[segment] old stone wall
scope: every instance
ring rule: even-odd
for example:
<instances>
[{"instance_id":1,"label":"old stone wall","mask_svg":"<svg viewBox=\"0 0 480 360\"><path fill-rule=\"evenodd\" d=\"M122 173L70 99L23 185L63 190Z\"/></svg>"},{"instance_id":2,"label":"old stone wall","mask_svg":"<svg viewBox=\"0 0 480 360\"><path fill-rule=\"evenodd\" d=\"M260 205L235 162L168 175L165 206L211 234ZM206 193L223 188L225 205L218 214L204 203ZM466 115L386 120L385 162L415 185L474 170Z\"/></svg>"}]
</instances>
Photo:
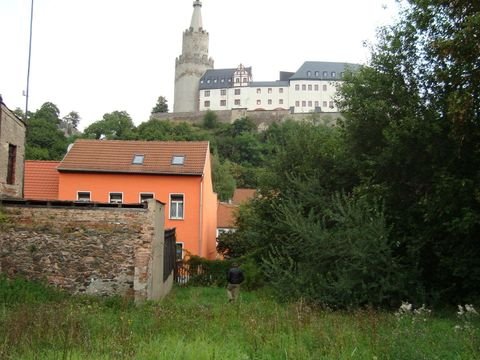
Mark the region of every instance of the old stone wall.
<instances>
[{"instance_id":1,"label":"old stone wall","mask_svg":"<svg viewBox=\"0 0 480 360\"><path fill-rule=\"evenodd\" d=\"M23 121L13 114L13 112L6 107L0 96L0 197L21 198L23 194L24 159L25 155L25 141L26 127ZM9 158L9 145L14 145L16 148L16 156L14 162L14 178L12 184L7 183L7 177Z\"/></svg>"},{"instance_id":2,"label":"old stone wall","mask_svg":"<svg viewBox=\"0 0 480 360\"><path fill-rule=\"evenodd\" d=\"M159 299L171 289L171 278L165 286L163 282L163 244L164 224L163 204L154 200L149 200L147 207L109 207L111 204L83 205L66 202L43 203L30 201L0 202L0 272L12 276L23 276L30 279L40 279L74 293L132 296L138 301L146 299Z\"/></svg>"}]
</instances>

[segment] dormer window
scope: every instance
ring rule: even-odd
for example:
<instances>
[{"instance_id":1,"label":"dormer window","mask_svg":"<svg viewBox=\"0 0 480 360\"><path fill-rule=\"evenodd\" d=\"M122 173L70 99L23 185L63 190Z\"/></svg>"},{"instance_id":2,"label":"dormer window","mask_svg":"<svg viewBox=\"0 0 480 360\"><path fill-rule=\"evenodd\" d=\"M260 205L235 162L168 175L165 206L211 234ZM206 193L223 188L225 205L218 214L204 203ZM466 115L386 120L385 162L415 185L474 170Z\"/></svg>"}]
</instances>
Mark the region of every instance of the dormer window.
<instances>
[{"instance_id":1,"label":"dormer window","mask_svg":"<svg viewBox=\"0 0 480 360\"><path fill-rule=\"evenodd\" d=\"M142 154L135 154L132 161L132 164L137 165L143 165L144 161L144 157L146 157Z\"/></svg>"},{"instance_id":2,"label":"dormer window","mask_svg":"<svg viewBox=\"0 0 480 360\"><path fill-rule=\"evenodd\" d=\"M185 157L184 155L175 155L172 157L171 164L174 165L184 165Z\"/></svg>"},{"instance_id":3,"label":"dormer window","mask_svg":"<svg viewBox=\"0 0 480 360\"><path fill-rule=\"evenodd\" d=\"M307 71L307 77L311 77L311 71Z\"/></svg>"}]
</instances>

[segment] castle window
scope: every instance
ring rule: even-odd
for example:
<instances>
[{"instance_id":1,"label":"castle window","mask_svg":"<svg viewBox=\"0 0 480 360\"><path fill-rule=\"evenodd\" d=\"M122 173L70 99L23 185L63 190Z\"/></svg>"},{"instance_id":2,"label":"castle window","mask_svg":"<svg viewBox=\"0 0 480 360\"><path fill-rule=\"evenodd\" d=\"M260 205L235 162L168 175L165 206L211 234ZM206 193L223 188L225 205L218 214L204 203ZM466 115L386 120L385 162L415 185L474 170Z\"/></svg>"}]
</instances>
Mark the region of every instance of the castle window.
<instances>
[{"instance_id":1,"label":"castle window","mask_svg":"<svg viewBox=\"0 0 480 360\"><path fill-rule=\"evenodd\" d=\"M272 99L268 99L268 105L272 105Z\"/></svg>"},{"instance_id":2,"label":"castle window","mask_svg":"<svg viewBox=\"0 0 480 360\"><path fill-rule=\"evenodd\" d=\"M317 91L319 90L319 85L317 84L314 85L314 90Z\"/></svg>"},{"instance_id":3,"label":"castle window","mask_svg":"<svg viewBox=\"0 0 480 360\"><path fill-rule=\"evenodd\" d=\"M279 104L282 105L283 103L283 99L279 99Z\"/></svg>"},{"instance_id":4,"label":"castle window","mask_svg":"<svg viewBox=\"0 0 480 360\"><path fill-rule=\"evenodd\" d=\"M235 99L234 102L235 105L240 106L241 104L240 99Z\"/></svg>"},{"instance_id":5,"label":"castle window","mask_svg":"<svg viewBox=\"0 0 480 360\"><path fill-rule=\"evenodd\" d=\"M204 101L204 107L210 107L210 101Z\"/></svg>"},{"instance_id":6,"label":"castle window","mask_svg":"<svg viewBox=\"0 0 480 360\"><path fill-rule=\"evenodd\" d=\"M336 76L336 72L331 72L332 79L333 78L337 77Z\"/></svg>"},{"instance_id":7,"label":"castle window","mask_svg":"<svg viewBox=\"0 0 480 360\"><path fill-rule=\"evenodd\" d=\"M225 96L226 94L226 89L221 89L220 94L222 95L220 96Z\"/></svg>"},{"instance_id":8,"label":"castle window","mask_svg":"<svg viewBox=\"0 0 480 360\"><path fill-rule=\"evenodd\" d=\"M319 71L315 71L315 77L319 77Z\"/></svg>"},{"instance_id":9,"label":"castle window","mask_svg":"<svg viewBox=\"0 0 480 360\"><path fill-rule=\"evenodd\" d=\"M257 99L256 103L257 105L261 105L261 100Z\"/></svg>"},{"instance_id":10,"label":"castle window","mask_svg":"<svg viewBox=\"0 0 480 360\"><path fill-rule=\"evenodd\" d=\"M323 72L323 77L326 78L328 77L328 72L326 71Z\"/></svg>"},{"instance_id":11,"label":"castle window","mask_svg":"<svg viewBox=\"0 0 480 360\"><path fill-rule=\"evenodd\" d=\"M234 95L235 94L236 95L240 95L241 91L241 89L235 89Z\"/></svg>"},{"instance_id":12,"label":"castle window","mask_svg":"<svg viewBox=\"0 0 480 360\"><path fill-rule=\"evenodd\" d=\"M344 72L341 72L340 75L341 78L344 78L345 74Z\"/></svg>"},{"instance_id":13,"label":"castle window","mask_svg":"<svg viewBox=\"0 0 480 360\"><path fill-rule=\"evenodd\" d=\"M327 106L327 101L323 101L322 106L326 108Z\"/></svg>"},{"instance_id":14,"label":"castle window","mask_svg":"<svg viewBox=\"0 0 480 360\"><path fill-rule=\"evenodd\" d=\"M236 83L240 83L240 78L236 78L235 81Z\"/></svg>"},{"instance_id":15,"label":"castle window","mask_svg":"<svg viewBox=\"0 0 480 360\"><path fill-rule=\"evenodd\" d=\"M334 102L333 101L329 101L329 106L332 110L334 107Z\"/></svg>"},{"instance_id":16,"label":"castle window","mask_svg":"<svg viewBox=\"0 0 480 360\"><path fill-rule=\"evenodd\" d=\"M298 107L300 106L300 102L299 101L295 101L295 106Z\"/></svg>"},{"instance_id":17,"label":"castle window","mask_svg":"<svg viewBox=\"0 0 480 360\"><path fill-rule=\"evenodd\" d=\"M283 93L284 88L283 90L283 88L279 88L279 93Z\"/></svg>"},{"instance_id":18,"label":"castle window","mask_svg":"<svg viewBox=\"0 0 480 360\"><path fill-rule=\"evenodd\" d=\"M210 79L207 79L207 80L208 85L211 81Z\"/></svg>"},{"instance_id":19,"label":"castle window","mask_svg":"<svg viewBox=\"0 0 480 360\"><path fill-rule=\"evenodd\" d=\"M249 80L247 78L243 78L243 82L245 83Z\"/></svg>"},{"instance_id":20,"label":"castle window","mask_svg":"<svg viewBox=\"0 0 480 360\"><path fill-rule=\"evenodd\" d=\"M224 77L223 79L222 77L220 81L222 82L220 83L222 83L226 82L225 81Z\"/></svg>"},{"instance_id":21,"label":"castle window","mask_svg":"<svg viewBox=\"0 0 480 360\"><path fill-rule=\"evenodd\" d=\"M220 106L226 106L226 100L220 100Z\"/></svg>"},{"instance_id":22,"label":"castle window","mask_svg":"<svg viewBox=\"0 0 480 360\"><path fill-rule=\"evenodd\" d=\"M310 83L308 86L308 90L311 91L312 91L312 86Z\"/></svg>"},{"instance_id":23,"label":"castle window","mask_svg":"<svg viewBox=\"0 0 480 360\"><path fill-rule=\"evenodd\" d=\"M311 73L312 75L311 71L307 71L307 77L311 77Z\"/></svg>"},{"instance_id":24,"label":"castle window","mask_svg":"<svg viewBox=\"0 0 480 360\"><path fill-rule=\"evenodd\" d=\"M268 94L271 94L272 92L272 88L268 88Z\"/></svg>"},{"instance_id":25,"label":"castle window","mask_svg":"<svg viewBox=\"0 0 480 360\"><path fill-rule=\"evenodd\" d=\"M217 83L217 79L215 77L214 82L215 83Z\"/></svg>"},{"instance_id":26,"label":"castle window","mask_svg":"<svg viewBox=\"0 0 480 360\"><path fill-rule=\"evenodd\" d=\"M298 91L300 90L300 88L299 84L296 84L295 86L295 90Z\"/></svg>"},{"instance_id":27,"label":"castle window","mask_svg":"<svg viewBox=\"0 0 480 360\"><path fill-rule=\"evenodd\" d=\"M306 107L306 101L302 101L302 107Z\"/></svg>"},{"instance_id":28,"label":"castle window","mask_svg":"<svg viewBox=\"0 0 480 360\"><path fill-rule=\"evenodd\" d=\"M304 84L302 84L302 91L306 91L306 85Z\"/></svg>"},{"instance_id":29,"label":"castle window","mask_svg":"<svg viewBox=\"0 0 480 360\"><path fill-rule=\"evenodd\" d=\"M308 107L312 107L312 101L308 101Z\"/></svg>"},{"instance_id":30,"label":"castle window","mask_svg":"<svg viewBox=\"0 0 480 360\"><path fill-rule=\"evenodd\" d=\"M256 91L257 94L260 94L261 92L261 88L257 88Z\"/></svg>"},{"instance_id":31,"label":"castle window","mask_svg":"<svg viewBox=\"0 0 480 360\"><path fill-rule=\"evenodd\" d=\"M327 85L323 85L323 91L327 91Z\"/></svg>"},{"instance_id":32,"label":"castle window","mask_svg":"<svg viewBox=\"0 0 480 360\"><path fill-rule=\"evenodd\" d=\"M204 96L207 97L211 96L210 95L210 90L205 90L204 92Z\"/></svg>"},{"instance_id":33,"label":"castle window","mask_svg":"<svg viewBox=\"0 0 480 360\"><path fill-rule=\"evenodd\" d=\"M319 101L315 101L315 107L319 107Z\"/></svg>"}]
</instances>

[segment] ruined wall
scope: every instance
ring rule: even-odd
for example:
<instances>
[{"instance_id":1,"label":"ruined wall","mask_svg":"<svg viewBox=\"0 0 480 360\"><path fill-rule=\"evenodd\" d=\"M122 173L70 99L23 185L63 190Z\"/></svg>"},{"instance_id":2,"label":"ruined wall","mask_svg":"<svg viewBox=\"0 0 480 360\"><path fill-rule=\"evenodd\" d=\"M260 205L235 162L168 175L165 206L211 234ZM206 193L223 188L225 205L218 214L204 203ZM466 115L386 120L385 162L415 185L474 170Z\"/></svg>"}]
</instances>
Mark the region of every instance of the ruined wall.
<instances>
[{"instance_id":1,"label":"ruined wall","mask_svg":"<svg viewBox=\"0 0 480 360\"><path fill-rule=\"evenodd\" d=\"M45 204L32 201L0 202L0 272L12 276L23 276L30 279L40 279L74 293L109 295L115 294L134 297L137 301L160 298L171 289L171 280L166 289L163 282L163 252L157 253L163 246L164 222L163 204L154 200L150 200L147 207L108 207L108 204L92 206L59 201Z\"/></svg>"},{"instance_id":2,"label":"ruined wall","mask_svg":"<svg viewBox=\"0 0 480 360\"><path fill-rule=\"evenodd\" d=\"M25 145L26 127L23 121L16 116L3 103L0 95L0 197L22 198L23 194L24 160L25 156ZM9 145L14 145L16 148L16 153L14 165L14 170L13 183L9 184L7 180L9 157Z\"/></svg>"}]
</instances>

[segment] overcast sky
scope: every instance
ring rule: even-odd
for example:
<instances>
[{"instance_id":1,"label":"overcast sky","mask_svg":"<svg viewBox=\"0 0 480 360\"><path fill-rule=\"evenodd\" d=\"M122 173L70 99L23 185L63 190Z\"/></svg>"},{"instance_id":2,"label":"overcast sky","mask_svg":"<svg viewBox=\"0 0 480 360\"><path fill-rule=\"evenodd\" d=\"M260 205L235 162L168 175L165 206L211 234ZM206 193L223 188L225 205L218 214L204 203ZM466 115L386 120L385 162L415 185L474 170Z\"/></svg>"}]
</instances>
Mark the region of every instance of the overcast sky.
<instances>
[{"instance_id":1,"label":"overcast sky","mask_svg":"<svg viewBox=\"0 0 480 360\"><path fill-rule=\"evenodd\" d=\"M170 111L173 107L175 58L181 53L182 32L189 26L193 9L193 0L35 0L34 8L29 110L34 111L48 100L58 106L62 116L73 110L81 114L80 130L102 118L103 114L117 110L128 112L136 125L148 120L150 112L159 95L167 97ZM210 55L214 60L216 68L233 68L241 63L252 68L254 81L276 81L280 71L296 71L304 61L330 61L364 63L368 60L368 50L363 45L364 41L374 42L376 29L382 25L391 24L397 15L398 9L394 0L338 0L330 1L308 0L285 1L271 0L203 0L202 14L204 27L210 34ZM25 98L21 92L26 89L30 11L31 0L0 0L0 23L1 45L0 70L0 93L8 107L25 109Z\"/></svg>"}]
</instances>

